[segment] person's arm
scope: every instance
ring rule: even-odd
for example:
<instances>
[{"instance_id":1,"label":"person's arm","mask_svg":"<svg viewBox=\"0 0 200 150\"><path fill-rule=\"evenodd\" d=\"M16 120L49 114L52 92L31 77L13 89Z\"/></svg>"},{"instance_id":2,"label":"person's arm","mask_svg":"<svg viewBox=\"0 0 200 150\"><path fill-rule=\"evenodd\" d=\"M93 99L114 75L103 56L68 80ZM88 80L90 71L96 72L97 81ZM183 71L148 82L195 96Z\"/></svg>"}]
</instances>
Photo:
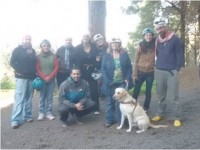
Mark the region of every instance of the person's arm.
<instances>
[{"instance_id":1,"label":"person's arm","mask_svg":"<svg viewBox=\"0 0 200 150\"><path fill-rule=\"evenodd\" d=\"M135 58L134 62L133 73L132 78L133 76L133 80L137 79L138 73L138 64L140 57L141 52L141 48L139 44L138 44L137 48L135 52L135 56L134 60Z\"/></svg>"},{"instance_id":2,"label":"person's arm","mask_svg":"<svg viewBox=\"0 0 200 150\"><path fill-rule=\"evenodd\" d=\"M125 63L127 64L126 68L127 66L126 71L126 75L125 80L127 81L125 81L128 85L128 81L132 78L132 66L130 58L127 52L125 52L125 55L126 59L124 60L128 61Z\"/></svg>"},{"instance_id":3,"label":"person's arm","mask_svg":"<svg viewBox=\"0 0 200 150\"><path fill-rule=\"evenodd\" d=\"M181 67L185 66L184 65L184 57L182 45L180 40L177 36L175 43L175 46L176 58L177 56L176 61L176 70L179 71L180 71Z\"/></svg>"},{"instance_id":4,"label":"person's arm","mask_svg":"<svg viewBox=\"0 0 200 150\"><path fill-rule=\"evenodd\" d=\"M14 49L11 56L10 63L11 67L15 70L16 73L21 74L23 69L21 68L21 64L19 64L19 62L20 56L19 58L20 54L20 50L18 47Z\"/></svg>"}]
</instances>

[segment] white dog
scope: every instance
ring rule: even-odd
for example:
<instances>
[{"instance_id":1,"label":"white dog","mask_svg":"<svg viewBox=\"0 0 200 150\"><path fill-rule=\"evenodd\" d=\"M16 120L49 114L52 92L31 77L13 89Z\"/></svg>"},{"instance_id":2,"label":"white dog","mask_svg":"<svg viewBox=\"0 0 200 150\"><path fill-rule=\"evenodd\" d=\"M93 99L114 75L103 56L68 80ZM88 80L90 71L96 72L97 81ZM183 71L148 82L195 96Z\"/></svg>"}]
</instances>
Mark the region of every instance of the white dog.
<instances>
[{"instance_id":1,"label":"white dog","mask_svg":"<svg viewBox=\"0 0 200 150\"><path fill-rule=\"evenodd\" d=\"M120 105L120 110L122 115L121 116L121 122L120 126L117 127L117 129L121 129L122 128L126 117L127 117L129 125L129 129L126 130L127 132L131 132L132 126L135 125L141 130L136 131L136 133L140 133L145 131L150 127L154 128L167 127L167 125L155 125L151 124L149 118L144 110L135 99L131 96L129 94L125 89L121 88L116 88L115 91L115 95L114 93L113 98L119 101Z\"/></svg>"}]
</instances>

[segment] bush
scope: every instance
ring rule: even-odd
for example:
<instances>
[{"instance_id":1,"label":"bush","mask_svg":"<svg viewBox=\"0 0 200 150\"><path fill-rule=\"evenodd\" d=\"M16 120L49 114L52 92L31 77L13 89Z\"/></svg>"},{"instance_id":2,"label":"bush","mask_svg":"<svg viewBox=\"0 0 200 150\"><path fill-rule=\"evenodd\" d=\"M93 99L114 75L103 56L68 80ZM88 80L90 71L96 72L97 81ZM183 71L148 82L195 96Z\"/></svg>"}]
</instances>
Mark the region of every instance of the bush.
<instances>
[{"instance_id":1,"label":"bush","mask_svg":"<svg viewBox=\"0 0 200 150\"><path fill-rule=\"evenodd\" d=\"M1 89L14 89L15 87L15 85L12 79L7 76L2 79L0 85L1 83Z\"/></svg>"}]
</instances>

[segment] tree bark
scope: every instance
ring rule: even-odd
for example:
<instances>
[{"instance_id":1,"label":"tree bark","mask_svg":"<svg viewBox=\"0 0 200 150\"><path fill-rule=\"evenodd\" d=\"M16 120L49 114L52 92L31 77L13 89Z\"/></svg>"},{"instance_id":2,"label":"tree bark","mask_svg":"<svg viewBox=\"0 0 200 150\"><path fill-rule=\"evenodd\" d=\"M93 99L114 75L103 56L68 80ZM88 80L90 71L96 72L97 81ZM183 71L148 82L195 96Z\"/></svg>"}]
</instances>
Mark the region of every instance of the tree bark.
<instances>
[{"instance_id":1,"label":"tree bark","mask_svg":"<svg viewBox=\"0 0 200 150\"><path fill-rule=\"evenodd\" d=\"M183 45L182 43L184 55L185 57L185 19L187 8L187 2L185 1L180 1L181 5L181 15L180 13L181 17L180 19L181 21L181 38ZM184 60L184 65L185 63L185 58Z\"/></svg>"},{"instance_id":2,"label":"tree bark","mask_svg":"<svg viewBox=\"0 0 200 150\"><path fill-rule=\"evenodd\" d=\"M99 33L103 35L105 38L105 34L106 30L105 32L106 20L106 1L91 1L89 0L88 2L89 20L88 18L89 22L88 27L90 34L91 38L92 37L96 34Z\"/></svg>"}]
</instances>

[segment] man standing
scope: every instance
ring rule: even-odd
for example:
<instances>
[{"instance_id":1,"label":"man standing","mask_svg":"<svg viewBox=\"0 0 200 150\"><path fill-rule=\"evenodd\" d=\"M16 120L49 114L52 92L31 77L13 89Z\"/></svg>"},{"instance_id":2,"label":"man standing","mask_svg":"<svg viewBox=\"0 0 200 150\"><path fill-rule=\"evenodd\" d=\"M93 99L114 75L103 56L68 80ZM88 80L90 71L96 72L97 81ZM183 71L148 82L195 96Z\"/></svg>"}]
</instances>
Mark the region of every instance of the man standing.
<instances>
[{"instance_id":1,"label":"man standing","mask_svg":"<svg viewBox=\"0 0 200 150\"><path fill-rule=\"evenodd\" d=\"M59 91L59 109L60 119L63 123L64 128L67 124L67 121L69 113L70 113L74 114L76 118L80 118L90 113L94 110L94 106L95 104L92 100L91 102L89 86L87 82L85 80L81 79L81 75L80 70L78 67L73 67L70 74L70 77L61 84Z\"/></svg>"},{"instance_id":2,"label":"man standing","mask_svg":"<svg viewBox=\"0 0 200 150\"><path fill-rule=\"evenodd\" d=\"M22 120L29 122L33 121L32 116L32 98L33 94L32 83L36 76L36 55L35 51L32 47L31 40L31 36L26 34L23 38L22 45L20 45L13 50L10 63L13 69L14 69L16 81L16 87L15 91L13 108L12 113L12 117L11 122L13 130L14 129L18 128L19 126L22 122Z\"/></svg>"},{"instance_id":3,"label":"man standing","mask_svg":"<svg viewBox=\"0 0 200 150\"><path fill-rule=\"evenodd\" d=\"M63 81L67 79L70 75L70 71L74 63L74 48L72 44L72 39L71 37L67 37L65 40L65 44L58 49L56 53L58 59L59 65L59 70L56 77L57 78L57 82L58 88L58 90L60 86Z\"/></svg>"},{"instance_id":4,"label":"man standing","mask_svg":"<svg viewBox=\"0 0 200 150\"><path fill-rule=\"evenodd\" d=\"M158 105L157 116L153 117L151 121L157 121L161 120L164 115L165 115L166 111L167 102L171 101L173 107L170 109L172 109L171 114L174 120L174 126L176 127L180 127L181 125L181 112L179 100L179 72L181 68L182 66L183 68L183 60L184 56L183 55L183 51L180 39L172 32L168 31L167 28L167 19L165 18L159 17L154 20L155 27L159 35L158 35L156 43L156 62L155 79L157 83L157 91L159 102L158 100Z\"/></svg>"}]
</instances>

